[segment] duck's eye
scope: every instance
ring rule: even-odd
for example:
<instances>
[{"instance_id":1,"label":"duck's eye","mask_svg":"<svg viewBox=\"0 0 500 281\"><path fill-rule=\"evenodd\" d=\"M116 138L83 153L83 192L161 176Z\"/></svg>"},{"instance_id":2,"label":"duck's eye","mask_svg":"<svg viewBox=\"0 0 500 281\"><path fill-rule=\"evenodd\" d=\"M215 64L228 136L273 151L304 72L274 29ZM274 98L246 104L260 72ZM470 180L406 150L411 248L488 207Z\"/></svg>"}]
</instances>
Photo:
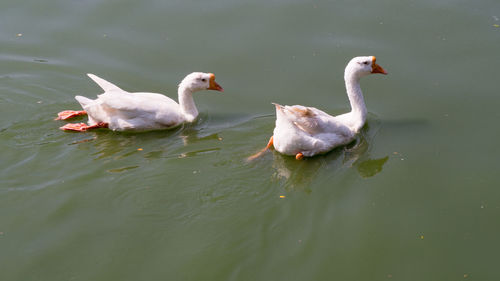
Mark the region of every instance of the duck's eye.
<instances>
[{"instance_id":1,"label":"duck's eye","mask_svg":"<svg viewBox=\"0 0 500 281\"><path fill-rule=\"evenodd\" d=\"M202 82L206 82L207 80L204 78L201 79Z\"/></svg>"},{"instance_id":2,"label":"duck's eye","mask_svg":"<svg viewBox=\"0 0 500 281\"><path fill-rule=\"evenodd\" d=\"M368 65L370 63L368 61L364 61L363 64Z\"/></svg>"}]
</instances>

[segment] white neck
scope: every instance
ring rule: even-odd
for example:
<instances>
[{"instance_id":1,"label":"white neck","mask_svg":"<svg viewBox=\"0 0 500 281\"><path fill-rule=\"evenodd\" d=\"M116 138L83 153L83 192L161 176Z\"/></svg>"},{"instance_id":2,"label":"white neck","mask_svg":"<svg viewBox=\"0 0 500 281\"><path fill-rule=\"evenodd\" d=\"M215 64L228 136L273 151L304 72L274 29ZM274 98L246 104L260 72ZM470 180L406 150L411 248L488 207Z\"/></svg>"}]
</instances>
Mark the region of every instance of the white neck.
<instances>
[{"instance_id":1,"label":"white neck","mask_svg":"<svg viewBox=\"0 0 500 281\"><path fill-rule=\"evenodd\" d=\"M366 121L367 111L362 92L360 86L359 81L361 77L355 73L351 72L346 69L345 76L344 76L346 87L347 94L350 102L351 108L350 116L351 115L350 125L355 132L359 131L364 125Z\"/></svg>"},{"instance_id":2,"label":"white neck","mask_svg":"<svg viewBox=\"0 0 500 281\"><path fill-rule=\"evenodd\" d=\"M187 88L183 85L179 85L178 92L178 98L181 111L182 114L186 121L191 122L195 120L198 115L198 112L192 96L193 91L192 90Z\"/></svg>"}]
</instances>

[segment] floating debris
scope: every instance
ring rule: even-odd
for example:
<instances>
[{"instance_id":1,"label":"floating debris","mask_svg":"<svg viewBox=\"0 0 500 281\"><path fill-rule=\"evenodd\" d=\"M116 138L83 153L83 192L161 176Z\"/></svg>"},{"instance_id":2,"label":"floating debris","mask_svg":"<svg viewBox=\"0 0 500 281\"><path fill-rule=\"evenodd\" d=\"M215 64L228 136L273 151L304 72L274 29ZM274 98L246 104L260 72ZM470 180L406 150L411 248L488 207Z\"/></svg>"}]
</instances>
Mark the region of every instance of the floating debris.
<instances>
[{"instance_id":1,"label":"floating debris","mask_svg":"<svg viewBox=\"0 0 500 281\"><path fill-rule=\"evenodd\" d=\"M143 151L143 148L139 148L136 150L140 151Z\"/></svg>"},{"instance_id":2,"label":"floating debris","mask_svg":"<svg viewBox=\"0 0 500 281\"><path fill-rule=\"evenodd\" d=\"M279 198L283 199L287 197L285 195L281 195L280 194Z\"/></svg>"},{"instance_id":3,"label":"floating debris","mask_svg":"<svg viewBox=\"0 0 500 281\"><path fill-rule=\"evenodd\" d=\"M24 36L23 35L22 33L19 33L15 36L20 37Z\"/></svg>"}]
</instances>

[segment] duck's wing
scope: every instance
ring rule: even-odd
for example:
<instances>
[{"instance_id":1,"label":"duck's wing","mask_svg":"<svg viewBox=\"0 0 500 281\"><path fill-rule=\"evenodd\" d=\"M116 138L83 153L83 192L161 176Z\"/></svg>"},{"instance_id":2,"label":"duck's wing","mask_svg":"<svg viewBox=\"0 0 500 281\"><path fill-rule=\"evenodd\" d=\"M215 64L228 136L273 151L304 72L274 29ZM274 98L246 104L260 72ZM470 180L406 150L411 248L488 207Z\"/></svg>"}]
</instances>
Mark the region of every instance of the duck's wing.
<instances>
[{"instance_id":1,"label":"duck's wing","mask_svg":"<svg viewBox=\"0 0 500 281\"><path fill-rule=\"evenodd\" d=\"M117 86L93 74L88 73L87 75L97 84L105 91L103 92L126 92Z\"/></svg>"},{"instance_id":2,"label":"duck's wing","mask_svg":"<svg viewBox=\"0 0 500 281\"><path fill-rule=\"evenodd\" d=\"M114 111L125 111L141 113L151 112L152 113L156 113L177 108L178 104L168 97L161 94L153 93L130 93L107 81L93 74L88 73L88 76L105 91L103 94L99 95L97 100L100 105L108 108Z\"/></svg>"},{"instance_id":3,"label":"duck's wing","mask_svg":"<svg viewBox=\"0 0 500 281\"><path fill-rule=\"evenodd\" d=\"M170 118L179 115L179 106L175 101L161 94L151 93L130 93L124 95L122 92L113 91L107 92L98 96L98 100L103 107L112 114L118 114L127 118L131 118L151 116L150 118Z\"/></svg>"},{"instance_id":4,"label":"duck's wing","mask_svg":"<svg viewBox=\"0 0 500 281\"><path fill-rule=\"evenodd\" d=\"M350 130L345 125L338 121L332 116L319 109L312 107L307 107L299 105L287 106L283 106L275 103L278 118L284 119L293 124L299 129L311 135L315 135L325 133L335 133L343 135L350 135Z\"/></svg>"}]
</instances>

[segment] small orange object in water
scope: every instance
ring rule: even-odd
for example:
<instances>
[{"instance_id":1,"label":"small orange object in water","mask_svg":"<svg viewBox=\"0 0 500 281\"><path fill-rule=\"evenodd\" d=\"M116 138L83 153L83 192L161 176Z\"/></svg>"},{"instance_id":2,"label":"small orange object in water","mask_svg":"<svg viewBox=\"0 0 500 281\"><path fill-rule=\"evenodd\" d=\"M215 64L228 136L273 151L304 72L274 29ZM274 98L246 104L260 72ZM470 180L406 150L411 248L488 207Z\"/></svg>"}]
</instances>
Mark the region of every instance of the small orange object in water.
<instances>
[{"instance_id":1,"label":"small orange object in water","mask_svg":"<svg viewBox=\"0 0 500 281\"><path fill-rule=\"evenodd\" d=\"M283 195L278 196L281 198L285 198L285 196Z\"/></svg>"}]
</instances>

